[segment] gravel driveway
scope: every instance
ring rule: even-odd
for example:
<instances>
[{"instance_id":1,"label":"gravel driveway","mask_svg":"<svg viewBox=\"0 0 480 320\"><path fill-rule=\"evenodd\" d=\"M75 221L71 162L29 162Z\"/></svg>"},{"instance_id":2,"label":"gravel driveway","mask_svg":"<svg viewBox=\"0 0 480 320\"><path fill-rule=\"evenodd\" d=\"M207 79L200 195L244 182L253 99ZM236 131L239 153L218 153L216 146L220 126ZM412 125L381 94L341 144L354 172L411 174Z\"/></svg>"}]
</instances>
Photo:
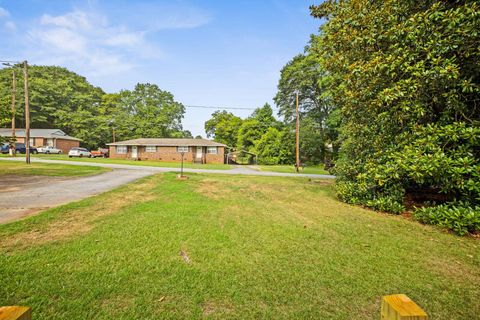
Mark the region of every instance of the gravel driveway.
<instances>
[{"instance_id":1,"label":"gravel driveway","mask_svg":"<svg viewBox=\"0 0 480 320\"><path fill-rule=\"evenodd\" d=\"M138 170L116 169L109 172L97 175L85 177L59 177L37 176L2 176L0 180L0 224L10 222L49 208L75 201L107 191L138 179L156 173L148 170Z\"/></svg>"}]
</instances>

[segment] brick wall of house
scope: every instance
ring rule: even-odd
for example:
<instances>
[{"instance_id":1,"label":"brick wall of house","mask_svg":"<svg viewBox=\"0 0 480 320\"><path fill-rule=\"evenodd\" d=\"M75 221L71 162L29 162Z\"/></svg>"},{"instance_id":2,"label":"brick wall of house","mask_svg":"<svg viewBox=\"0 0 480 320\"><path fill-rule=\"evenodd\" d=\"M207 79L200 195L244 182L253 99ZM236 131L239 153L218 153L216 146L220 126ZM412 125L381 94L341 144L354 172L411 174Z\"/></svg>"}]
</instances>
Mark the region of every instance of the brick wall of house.
<instances>
[{"instance_id":1,"label":"brick wall of house","mask_svg":"<svg viewBox=\"0 0 480 320\"><path fill-rule=\"evenodd\" d=\"M34 146L37 147L45 146L46 144L46 139L44 138L34 138Z\"/></svg>"},{"instance_id":2,"label":"brick wall of house","mask_svg":"<svg viewBox=\"0 0 480 320\"><path fill-rule=\"evenodd\" d=\"M177 151L177 147L157 147L157 152L146 152L146 146L138 146L137 150L138 160L153 160L169 162L181 162L181 154ZM206 163L224 163L224 147L218 147L218 154L206 154L206 147L203 147L203 154L206 160ZM127 154L116 154L116 146L109 146L109 152L110 158L121 159L132 159L131 146L127 148ZM195 155L196 147L189 147L189 151L184 154L184 162L193 162Z\"/></svg>"},{"instance_id":3,"label":"brick wall of house","mask_svg":"<svg viewBox=\"0 0 480 320\"><path fill-rule=\"evenodd\" d=\"M214 163L223 164L224 162L224 147L217 147L217 154L206 154L206 163Z\"/></svg>"},{"instance_id":4,"label":"brick wall of house","mask_svg":"<svg viewBox=\"0 0 480 320\"><path fill-rule=\"evenodd\" d=\"M80 144L79 141L72 140L58 139L59 138L55 139L55 147L63 151L61 152L64 153L68 153L71 148L75 147L79 147Z\"/></svg>"}]
</instances>

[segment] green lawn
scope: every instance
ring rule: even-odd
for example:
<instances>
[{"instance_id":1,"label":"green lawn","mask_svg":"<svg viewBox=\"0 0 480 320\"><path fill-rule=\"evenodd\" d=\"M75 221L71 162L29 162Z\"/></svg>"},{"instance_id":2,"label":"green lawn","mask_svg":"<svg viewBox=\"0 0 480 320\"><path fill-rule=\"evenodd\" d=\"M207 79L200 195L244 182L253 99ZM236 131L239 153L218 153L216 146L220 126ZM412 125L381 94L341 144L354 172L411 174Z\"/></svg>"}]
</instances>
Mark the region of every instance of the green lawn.
<instances>
[{"instance_id":1,"label":"green lawn","mask_svg":"<svg viewBox=\"0 0 480 320\"><path fill-rule=\"evenodd\" d=\"M92 175L110 171L110 169L106 168L90 166L81 166L60 164L38 163L32 163L28 165L23 162L0 161L0 177L3 175L31 175L54 176L81 176Z\"/></svg>"},{"instance_id":2,"label":"green lawn","mask_svg":"<svg viewBox=\"0 0 480 320\"><path fill-rule=\"evenodd\" d=\"M122 164L127 165L149 166L162 167L167 167L180 168L181 163L177 162L166 162L149 160L147 161L139 161L118 159L100 158L70 158L66 155L52 155L38 154L32 156L44 159L58 160L75 161L80 161L100 163ZM226 170L231 169L231 165L221 164L194 164L190 162L184 162L184 168L210 169L221 170Z\"/></svg>"},{"instance_id":3,"label":"green lawn","mask_svg":"<svg viewBox=\"0 0 480 320\"><path fill-rule=\"evenodd\" d=\"M480 247L479 239L458 237L398 216L382 214L341 203L335 200L330 182L299 178L257 177L189 174L190 180L178 181L172 172L150 177L108 193L50 210L22 221L0 226L0 305L32 305L35 319L226 319L379 319L380 298L385 294L405 293L421 305L433 319L476 319L480 313Z\"/></svg>"},{"instance_id":4,"label":"green lawn","mask_svg":"<svg viewBox=\"0 0 480 320\"><path fill-rule=\"evenodd\" d=\"M282 173L296 173L294 165L261 165L257 167L262 171L279 172ZM330 174L327 170L323 169L323 166L307 166L303 169L300 168L300 169L299 173L312 174Z\"/></svg>"}]
</instances>

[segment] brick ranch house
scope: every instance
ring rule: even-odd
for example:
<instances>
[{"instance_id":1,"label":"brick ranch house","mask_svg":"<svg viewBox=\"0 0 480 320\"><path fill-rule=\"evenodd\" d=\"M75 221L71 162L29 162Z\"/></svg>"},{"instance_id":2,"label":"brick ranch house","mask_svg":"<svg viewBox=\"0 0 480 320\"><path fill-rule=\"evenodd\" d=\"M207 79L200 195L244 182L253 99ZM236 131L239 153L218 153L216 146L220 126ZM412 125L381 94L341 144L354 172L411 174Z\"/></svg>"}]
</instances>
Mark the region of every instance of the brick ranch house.
<instances>
[{"instance_id":1,"label":"brick ranch house","mask_svg":"<svg viewBox=\"0 0 480 320\"><path fill-rule=\"evenodd\" d=\"M184 162L203 163L212 163L223 164L226 145L205 139L164 138L142 138L106 144L109 146L109 152L110 158L130 159L139 160L156 160L168 162L181 162L181 152L184 152Z\"/></svg>"},{"instance_id":2,"label":"brick ranch house","mask_svg":"<svg viewBox=\"0 0 480 320\"><path fill-rule=\"evenodd\" d=\"M79 147L81 139L69 136L66 133L59 129L30 129L30 145L34 147L51 146L62 150L62 153L68 153L69 150L74 147ZM16 129L15 131L16 141L19 143L25 143L25 129ZM0 128L0 136L7 137L12 137L12 129Z\"/></svg>"}]
</instances>

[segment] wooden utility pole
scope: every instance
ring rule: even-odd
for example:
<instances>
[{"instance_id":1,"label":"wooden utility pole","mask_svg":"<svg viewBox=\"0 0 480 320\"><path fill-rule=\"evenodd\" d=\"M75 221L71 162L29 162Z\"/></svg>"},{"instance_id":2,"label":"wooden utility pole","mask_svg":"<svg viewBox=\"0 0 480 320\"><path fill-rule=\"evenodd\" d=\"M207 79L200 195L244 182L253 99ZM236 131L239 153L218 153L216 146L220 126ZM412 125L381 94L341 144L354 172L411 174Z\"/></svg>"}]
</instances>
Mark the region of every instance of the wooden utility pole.
<instances>
[{"instance_id":1,"label":"wooden utility pole","mask_svg":"<svg viewBox=\"0 0 480 320\"><path fill-rule=\"evenodd\" d=\"M25 90L24 88L25 100L25 137L26 157L26 163L30 165L30 116L29 103L28 82L28 65L27 61L23 61L24 73L24 84Z\"/></svg>"},{"instance_id":2,"label":"wooden utility pole","mask_svg":"<svg viewBox=\"0 0 480 320\"><path fill-rule=\"evenodd\" d=\"M12 130L12 139L10 147L10 155L15 157L16 153L16 145L15 147L16 140L15 121L15 117L16 97L16 75L15 70L16 69L12 68L12 104L11 108L12 116L11 124Z\"/></svg>"},{"instance_id":3,"label":"wooden utility pole","mask_svg":"<svg viewBox=\"0 0 480 320\"><path fill-rule=\"evenodd\" d=\"M296 167L296 172L300 171L299 170L300 164L299 145L299 132L300 128L299 111L299 95L297 90L296 95Z\"/></svg>"},{"instance_id":4,"label":"wooden utility pole","mask_svg":"<svg viewBox=\"0 0 480 320\"><path fill-rule=\"evenodd\" d=\"M11 124L12 128L12 137L15 142L16 131L15 130L15 115L16 95L16 78L15 69L12 68L13 77L12 80L12 108L11 106L12 118Z\"/></svg>"}]
</instances>

